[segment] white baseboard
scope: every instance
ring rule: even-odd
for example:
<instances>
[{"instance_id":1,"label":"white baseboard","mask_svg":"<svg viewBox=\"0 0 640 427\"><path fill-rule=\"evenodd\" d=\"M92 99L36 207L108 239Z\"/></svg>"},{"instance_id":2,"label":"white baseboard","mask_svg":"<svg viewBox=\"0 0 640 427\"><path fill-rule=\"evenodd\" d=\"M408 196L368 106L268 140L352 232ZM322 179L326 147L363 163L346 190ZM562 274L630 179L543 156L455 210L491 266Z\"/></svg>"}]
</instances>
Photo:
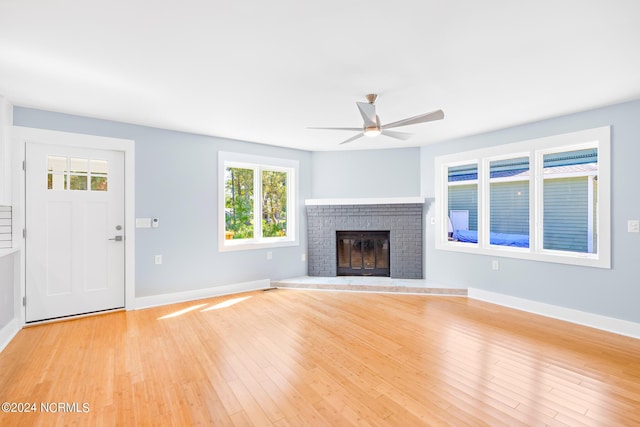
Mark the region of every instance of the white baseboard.
<instances>
[{"instance_id":1,"label":"white baseboard","mask_svg":"<svg viewBox=\"0 0 640 427\"><path fill-rule=\"evenodd\" d=\"M140 309L170 304L207 298L238 293L269 288L271 283L270 279L263 279L254 281L195 290L165 294L143 297L137 297L135 300L135 309Z\"/></svg>"},{"instance_id":2,"label":"white baseboard","mask_svg":"<svg viewBox=\"0 0 640 427\"><path fill-rule=\"evenodd\" d=\"M0 351L1 353L9 343L16 335L21 329L19 324L18 319L14 318L6 325L0 330Z\"/></svg>"},{"instance_id":3,"label":"white baseboard","mask_svg":"<svg viewBox=\"0 0 640 427\"><path fill-rule=\"evenodd\" d=\"M540 315L598 329L613 333L630 337L640 339L640 324L628 321L595 314L548 304L511 296L473 288L468 288L468 297L475 299Z\"/></svg>"}]
</instances>

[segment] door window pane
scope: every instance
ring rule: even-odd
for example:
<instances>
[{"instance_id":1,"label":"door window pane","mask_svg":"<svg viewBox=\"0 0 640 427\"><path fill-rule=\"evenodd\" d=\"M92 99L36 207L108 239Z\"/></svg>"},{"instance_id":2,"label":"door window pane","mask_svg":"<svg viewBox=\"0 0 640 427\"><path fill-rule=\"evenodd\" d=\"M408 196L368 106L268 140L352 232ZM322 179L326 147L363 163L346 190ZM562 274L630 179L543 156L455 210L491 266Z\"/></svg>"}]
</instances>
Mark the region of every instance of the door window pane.
<instances>
[{"instance_id":1,"label":"door window pane","mask_svg":"<svg viewBox=\"0 0 640 427\"><path fill-rule=\"evenodd\" d=\"M73 190L87 190L88 186L87 185L88 176L86 175L76 175L70 174L69 179L70 185L70 189Z\"/></svg>"},{"instance_id":2,"label":"door window pane","mask_svg":"<svg viewBox=\"0 0 640 427\"><path fill-rule=\"evenodd\" d=\"M48 156L48 171L55 173L65 173L67 170L67 158L65 157L52 156Z\"/></svg>"},{"instance_id":3,"label":"door window pane","mask_svg":"<svg viewBox=\"0 0 640 427\"><path fill-rule=\"evenodd\" d=\"M91 178L91 191L107 191L108 183L107 177L105 176L96 176L92 175Z\"/></svg>"},{"instance_id":4,"label":"door window pane","mask_svg":"<svg viewBox=\"0 0 640 427\"><path fill-rule=\"evenodd\" d=\"M74 158L69 158L69 181L71 190L87 190L88 186L87 184L88 178L88 159Z\"/></svg>"},{"instance_id":5,"label":"door window pane","mask_svg":"<svg viewBox=\"0 0 640 427\"><path fill-rule=\"evenodd\" d=\"M107 175L108 173L108 161L104 160L101 160L91 159L91 174L94 175Z\"/></svg>"},{"instance_id":6,"label":"door window pane","mask_svg":"<svg viewBox=\"0 0 640 427\"><path fill-rule=\"evenodd\" d=\"M88 174L89 170L88 169L88 159L76 158L69 158L69 169L71 174Z\"/></svg>"},{"instance_id":7,"label":"door window pane","mask_svg":"<svg viewBox=\"0 0 640 427\"><path fill-rule=\"evenodd\" d=\"M47 163L47 188L50 190L65 190L67 187L66 175L67 171L67 157L48 156Z\"/></svg>"},{"instance_id":8,"label":"door window pane","mask_svg":"<svg viewBox=\"0 0 640 427\"><path fill-rule=\"evenodd\" d=\"M108 161L92 159L90 162L91 176L91 191L107 191L108 183Z\"/></svg>"}]
</instances>

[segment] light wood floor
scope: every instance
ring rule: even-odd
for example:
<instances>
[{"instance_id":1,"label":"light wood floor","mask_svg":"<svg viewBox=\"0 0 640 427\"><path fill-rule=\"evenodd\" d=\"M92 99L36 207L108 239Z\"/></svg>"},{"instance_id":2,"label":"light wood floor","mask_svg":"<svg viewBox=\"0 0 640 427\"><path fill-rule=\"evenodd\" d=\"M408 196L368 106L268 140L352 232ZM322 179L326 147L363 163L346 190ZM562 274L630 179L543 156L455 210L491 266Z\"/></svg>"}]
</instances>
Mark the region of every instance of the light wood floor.
<instances>
[{"instance_id":1,"label":"light wood floor","mask_svg":"<svg viewBox=\"0 0 640 427\"><path fill-rule=\"evenodd\" d=\"M36 403L37 413L0 413L0 425L190 425L323 426L362 425L387 426L440 425L466 426L569 425L627 426L640 425L640 341L528 314L461 297L399 295L290 290L277 290L236 295L131 312L121 312L23 329L0 355L0 402ZM41 406L59 402L75 412L43 413Z\"/></svg>"}]
</instances>

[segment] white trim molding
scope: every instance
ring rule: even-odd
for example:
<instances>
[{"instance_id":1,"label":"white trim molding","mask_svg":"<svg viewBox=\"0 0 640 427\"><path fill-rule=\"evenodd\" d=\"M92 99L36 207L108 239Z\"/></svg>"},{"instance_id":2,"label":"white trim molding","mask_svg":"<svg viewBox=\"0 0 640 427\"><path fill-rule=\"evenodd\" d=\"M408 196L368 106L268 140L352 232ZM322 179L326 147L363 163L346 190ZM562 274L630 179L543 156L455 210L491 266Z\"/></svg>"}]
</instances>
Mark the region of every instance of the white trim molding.
<instances>
[{"instance_id":1,"label":"white trim molding","mask_svg":"<svg viewBox=\"0 0 640 427\"><path fill-rule=\"evenodd\" d=\"M21 326L17 318L15 317L6 325L0 329L0 354L17 334L21 330Z\"/></svg>"},{"instance_id":2,"label":"white trim molding","mask_svg":"<svg viewBox=\"0 0 640 427\"><path fill-rule=\"evenodd\" d=\"M195 300L239 293L270 288L271 284L270 279L262 279L254 281L194 290L165 294L142 297L137 297L135 301L135 309L141 309Z\"/></svg>"},{"instance_id":3,"label":"white trim molding","mask_svg":"<svg viewBox=\"0 0 640 427\"><path fill-rule=\"evenodd\" d=\"M640 339L640 323L632 322L600 315L558 306L521 298L474 288L468 288L468 297L474 299L491 303L547 317L565 321L633 338Z\"/></svg>"},{"instance_id":4,"label":"white trim molding","mask_svg":"<svg viewBox=\"0 0 640 427\"><path fill-rule=\"evenodd\" d=\"M425 204L425 198L420 196L414 197L393 197L371 198L346 198L324 199L305 199L305 205L361 205L384 204Z\"/></svg>"}]
</instances>

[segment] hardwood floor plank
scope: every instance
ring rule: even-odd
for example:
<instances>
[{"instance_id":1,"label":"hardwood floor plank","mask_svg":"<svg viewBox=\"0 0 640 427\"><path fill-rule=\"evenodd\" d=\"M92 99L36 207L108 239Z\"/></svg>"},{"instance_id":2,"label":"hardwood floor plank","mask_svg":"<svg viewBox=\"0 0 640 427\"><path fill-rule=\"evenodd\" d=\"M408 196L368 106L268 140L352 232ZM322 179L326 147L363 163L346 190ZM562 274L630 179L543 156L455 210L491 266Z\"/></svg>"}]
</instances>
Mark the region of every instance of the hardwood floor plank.
<instances>
[{"instance_id":1,"label":"hardwood floor plank","mask_svg":"<svg viewBox=\"0 0 640 427\"><path fill-rule=\"evenodd\" d=\"M640 425L640 341L461 297L349 293L289 289L227 296L129 312L118 312L22 329L0 355L0 401L63 405L63 411L30 413L0 412L0 425L117 425L324 426L360 425L375 426L495 426L540 425L563 426ZM89 411L73 411L75 403L88 403Z\"/></svg>"}]
</instances>

